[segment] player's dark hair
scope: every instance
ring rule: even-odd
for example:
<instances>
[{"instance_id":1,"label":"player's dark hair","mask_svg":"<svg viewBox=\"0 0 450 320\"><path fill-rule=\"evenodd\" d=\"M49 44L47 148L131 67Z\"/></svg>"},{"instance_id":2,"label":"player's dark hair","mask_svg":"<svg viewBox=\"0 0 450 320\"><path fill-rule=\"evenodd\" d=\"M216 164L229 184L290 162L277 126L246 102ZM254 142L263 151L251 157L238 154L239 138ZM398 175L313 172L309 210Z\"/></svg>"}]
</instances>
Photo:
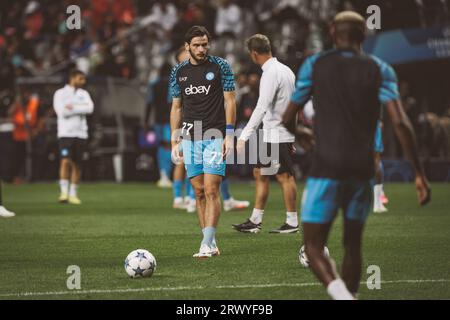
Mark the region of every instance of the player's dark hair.
<instances>
[{"instance_id":1,"label":"player's dark hair","mask_svg":"<svg viewBox=\"0 0 450 320\"><path fill-rule=\"evenodd\" d=\"M271 46L270 41L267 36L260 34L255 34L246 40L246 44L249 52L254 51L255 51L259 54L267 54L271 53Z\"/></svg>"},{"instance_id":2,"label":"player's dark hair","mask_svg":"<svg viewBox=\"0 0 450 320\"><path fill-rule=\"evenodd\" d=\"M74 69L69 72L69 79L73 79L72 78L77 76L80 75L86 76L86 74L85 73L78 69Z\"/></svg>"},{"instance_id":3,"label":"player's dark hair","mask_svg":"<svg viewBox=\"0 0 450 320\"><path fill-rule=\"evenodd\" d=\"M346 41L359 44L363 42L365 38L365 24L358 22L343 21L341 22L334 22L335 32L336 37L346 40Z\"/></svg>"},{"instance_id":4,"label":"player's dark hair","mask_svg":"<svg viewBox=\"0 0 450 320\"><path fill-rule=\"evenodd\" d=\"M206 35L208 39L208 42L211 38L210 34L208 31L204 26L194 26L190 28L185 35L185 39L184 37L186 43L190 44L191 40L195 37L202 37Z\"/></svg>"}]
</instances>

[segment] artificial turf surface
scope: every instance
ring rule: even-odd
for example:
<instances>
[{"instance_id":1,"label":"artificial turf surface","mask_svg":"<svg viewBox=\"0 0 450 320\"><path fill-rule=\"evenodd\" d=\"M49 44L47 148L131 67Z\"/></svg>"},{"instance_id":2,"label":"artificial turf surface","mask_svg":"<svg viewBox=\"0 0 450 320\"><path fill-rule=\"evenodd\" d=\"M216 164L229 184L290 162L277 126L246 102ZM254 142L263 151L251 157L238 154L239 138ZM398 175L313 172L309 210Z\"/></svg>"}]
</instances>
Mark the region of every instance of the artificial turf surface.
<instances>
[{"instance_id":1,"label":"artificial turf surface","mask_svg":"<svg viewBox=\"0 0 450 320\"><path fill-rule=\"evenodd\" d=\"M242 222L249 217L250 210L235 212L223 212L219 224L217 238L221 256L205 260L196 260L191 257L198 249L201 238L196 215L171 208L172 190L160 189L150 184L130 184L86 183L80 188L81 206L57 204L58 188L56 184L33 184L18 186L4 185L4 197L6 206L18 214L14 218L0 219L0 299L329 299L323 287L319 285L310 270L303 268L298 261L298 251L301 244L301 234L268 234L269 230L280 226L284 221L285 215L280 188L275 183L271 185L271 192L265 213L262 232L258 234L242 234L232 230L231 224ZM370 215L364 238L364 260L362 278L364 283L370 275L366 272L368 265L378 265L381 271L381 289L369 290L365 284L361 285L359 298L364 299L450 299L450 184L433 184L433 201L427 206L420 209L415 198L415 191L412 184L386 184L385 189L390 200L388 213ZM128 253L137 248L148 249L157 258L157 270L151 278L129 279L124 271L123 262ZM336 220L328 245L332 257L340 264L342 257L342 216ZM230 187L235 198L254 200L254 187L252 183L233 183ZM66 284L69 275L65 272L70 264L81 267L81 290L68 290ZM299 199L303 186L299 184Z\"/></svg>"}]
</instances>

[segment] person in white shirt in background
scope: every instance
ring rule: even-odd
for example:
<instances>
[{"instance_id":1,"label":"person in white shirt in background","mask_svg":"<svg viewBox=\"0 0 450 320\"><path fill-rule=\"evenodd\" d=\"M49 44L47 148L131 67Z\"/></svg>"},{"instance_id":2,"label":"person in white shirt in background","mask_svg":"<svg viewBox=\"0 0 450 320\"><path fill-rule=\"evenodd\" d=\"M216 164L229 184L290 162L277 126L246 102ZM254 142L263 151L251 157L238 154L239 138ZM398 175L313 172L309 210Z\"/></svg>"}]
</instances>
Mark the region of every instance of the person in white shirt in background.
<instances>
[{"instance_id":1,"label":"person in white shirt in background","mask_svg":"<svg viewBox=\"0 0 450 320\"><path fill-rule=\"evenodd\" d=\"M219 37L226 34L235 36L236 37L240 35L243 30L243 22L242 12L239 6L233 3L229 0L220 0L219 5L217 9L217 14L215 26L215 32Z\"/></svg>"},{"instance_id":2,"label":"person in white shirt in background","mask_svg":"<svg viewBox=\"0 0 450 320\"><path fill-rule=\"evenodd\" d=\"M58 135L60 151L60 194L59 201L62 203L81 204L77 191L81 176L81 163L87 148L88 128L86 116L93 113L94 105L92 100L88 92L82 88L86 82L86 77L84 73L78 70L72 70L69 76L69 83L62 88L57 90L54 95L53 102L54 109L57 115L58 129Z\"/></svg>"},{"instance_id":3,"label":"person in white shirt in background","mask_svg":"<svg viewBox=\"0 0 450 320\"><path fill-rule=\"evenodd\" d=\"M281 123L283 115L288 105L295 86L295 76L289 67L281 63L272 55L270 41L265 35L255 34L246 41L250 56L253 62L261 66L263 72L260 82L259 99L250 119L240 136L237 143L237 153L243 153L246 141L254 134L262 121L263 125L263 142L272 152L278 148L279 152L279 159L273 160L266 166L260 158L254 172L256 183L255 205L250 218L245 223L232 225L237 231L255 233L260 232L264 211L269 193L270 175L275 175L282 188L286 210L286 221L281 227L269 232L276 233L293 233L298 232L298 222L296 197L297 188L294 176L292 156L294 149L295 136L288 131Z\"/></svg>"}]
</instances>

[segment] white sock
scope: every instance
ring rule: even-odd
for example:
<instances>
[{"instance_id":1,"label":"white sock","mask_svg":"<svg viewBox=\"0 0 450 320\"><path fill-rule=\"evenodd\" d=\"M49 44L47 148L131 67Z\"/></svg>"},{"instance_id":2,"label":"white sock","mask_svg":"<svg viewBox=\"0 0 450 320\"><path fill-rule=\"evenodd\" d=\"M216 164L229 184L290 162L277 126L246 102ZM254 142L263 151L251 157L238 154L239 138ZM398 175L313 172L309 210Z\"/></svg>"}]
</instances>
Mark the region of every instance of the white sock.
<instances>
[{"instance_id":1,"label":"white sock","mask_svg":"<svg viewBox=\"0 0 450 320\"><path fill-rule=\"evenodd\" d=\"M297 212L286 212L286 223L290 225L290 226L297 227L298 225L298 217Z\"/></svg>"},{"instance_id":2,"label":"white sock","mask_svg":"<svg viewBox=\"0 0 450 320\"><path fill-rule=\"evenodd\" d=\"M160 179L163 180L167 180L169 179L165 171L164 170L160 170Z\"/></svg>"},{"instance_id":3,"label":"white sock","mask_svg":"<svg viewBox=\"0 0 450 320\"><path fill-rule=\"evenodd\" d=\"M342 280L338 278L329 283L327 290L328 294L332 297L333 300L354 300L354 299L353 295L349 292L345 284Z\"/></svg>"},{"instance_id":4,"label":"white sock","mask_svg":"<svg viewBox=\"0 0 450 320\"><path fill-rule=\"evenodd\" d=\"M174 202L177 203L182 203L183 202L183 198L181 197L176 197L175 199L174 197Z\"/></svg>"},{"instance_id":5,"label":"white sock","mask_svg":"<svg viewBox=\"0 0 450 320\"><path fill-rule=\"evenodd\" d=\"M380 199L382 192L382 184L376 184L374 187L374 205L375 207L379 207L381 205L380 200Z\"/></svg>"},{"instance_id":6,"label":"white sock","mask_svg":"<svg viewBox=\"0 0 450 320\"><path fill-rule=\"evenodd\" d=\"M76 197L77 195L78 186L77 184L73 184L73 182L70 186L69 196L72 197Z\"/></svg>"},{"instance_id":7,"label":"white sock","mask_svg":"<svg viewBox=\"0 0 450 320\"><path fill-rule=\"evenodd\" d=\"M69 192L69 180L61 179L60 181L59 179L60 191L62 193L68 194Z\"/></svg>"},{"instance_id":8,"label":"white sock","mask_svg":"<svg viewBox=\"0 0 450 320\"><path fill-rule=\"evenodd\" d=\"M254 208L252 214L249 220L255 224L257 224L262 223L263 213L264 215L264 210L262 210Z\"/></svg>"}]
</instances>

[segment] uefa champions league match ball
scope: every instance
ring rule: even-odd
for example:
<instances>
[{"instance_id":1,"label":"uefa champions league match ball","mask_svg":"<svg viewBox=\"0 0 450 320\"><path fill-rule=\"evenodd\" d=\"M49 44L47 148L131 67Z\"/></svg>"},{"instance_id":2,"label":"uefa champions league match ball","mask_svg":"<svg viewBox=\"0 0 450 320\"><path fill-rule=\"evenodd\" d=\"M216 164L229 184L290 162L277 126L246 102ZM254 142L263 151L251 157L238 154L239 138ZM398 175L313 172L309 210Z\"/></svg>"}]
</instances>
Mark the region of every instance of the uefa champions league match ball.
<instances>
[{"instance_id":1,"label":"uefa champions league match ball","mask_svg":"<svg viewBox=\"0 0 450 320\"><path fill-rule=\"evenodd\" d=\"M152 276L156 269L156 260L154 256L148 251L144 249L138 249L131 252L126 258L124 263L125 271L131 278L150 277Z\"/></svg>"},{"instance_id":2,"label":"uefa champions league match ball","mask_svg":"<svg viewBox=\"0 0 450 320\"><path fill-rule=\"evenodd\" d=\"M299 255L298 257L299 261L303 267L308 268L309 266L309 261L305 251L305 245L302 245L302 246L299 251ZM324 250L324 254L326 257L330 257L329 250L325 245Z\"/></svg>"}]
</instances>

